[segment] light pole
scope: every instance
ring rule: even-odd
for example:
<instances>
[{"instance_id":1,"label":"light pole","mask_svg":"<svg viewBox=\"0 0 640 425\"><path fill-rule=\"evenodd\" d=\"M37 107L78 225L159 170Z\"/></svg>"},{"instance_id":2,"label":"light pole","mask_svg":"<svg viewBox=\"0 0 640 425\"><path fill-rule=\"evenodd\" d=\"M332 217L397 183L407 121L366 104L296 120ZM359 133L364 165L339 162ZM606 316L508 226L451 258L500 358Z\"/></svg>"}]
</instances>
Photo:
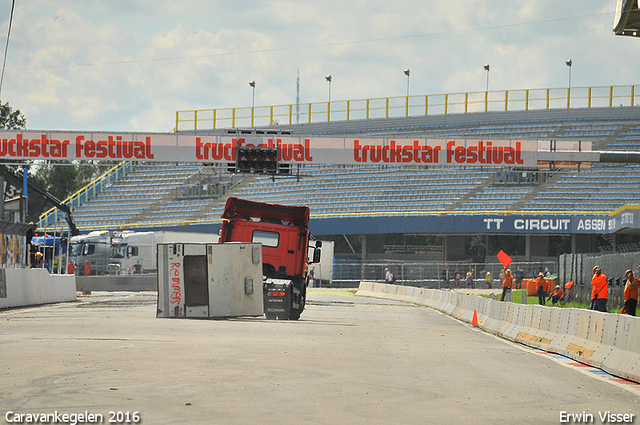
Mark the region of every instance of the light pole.
<instances>
[{"instance_id":1,"label":"light pole","mask_svg":"<svg viewBox=\"0 0 640 425\"><path fill-rule=\"evenodd\" d=\"M486 72L486 92L488 92L489 86L489 80L490 64L486 64L485 66L484 64L484 69Z\"/></svg>"},{"instance_id":2,"label":"light pole","mask_svg":"<svg viewBox=\"0 0 640 425\"><path fill-rule=\"evenodd\" d=\"M331 117L331 110L330 106L331 98L331 89L332 75L330 74L325 77L325 78L328 83L329 91L328 101L327 108L327 122L329 122Z\"/></svg>"},{"instance_id":3,"label":"light pole","mask_svg":"<svg viewBox=\"0 0 640 425\"><path fill-rule=\"evenodd\" d=\"M256 84L255 80L253 80L249 82L249 84L252 88L252 99L251 118L251 127L255 126L254 125L254 121L255 113L254 114L255 108L255 90Z\"/></svg>"},{"instance_id":4,"label":"light pole","mask_svg":"<svg viewBox=\"0 0 640 425\"><path fill-rule=\"evenodd\" d=\"M407 78L407 97L409 97L409 92L410 94L409 88L410 70L411 69L407 69L403 71Z\"/></svg>"},{"instance_id":5,"label":"light pole","mask_svg":"<svg viewBox=\"0 0 640 425\"><path fill-rule=\"evenodd\" d=\"M250 81L249 84L252 88L253 95L252 96L252 108L256 107L255 106L255 94L256 82L254 81Z\"/></svg>"},{"instance_id":6,"label":"light pole","mask_svg":"<svg viewBox=\"0 0 640 425\"><path fill-rule=\"evenodd\" d=\"M569 72L568 83L568 88L571 88L571 78L572 60L570 59L566 61L565 62L568 67Z\"/></svg>"}]
</instances>

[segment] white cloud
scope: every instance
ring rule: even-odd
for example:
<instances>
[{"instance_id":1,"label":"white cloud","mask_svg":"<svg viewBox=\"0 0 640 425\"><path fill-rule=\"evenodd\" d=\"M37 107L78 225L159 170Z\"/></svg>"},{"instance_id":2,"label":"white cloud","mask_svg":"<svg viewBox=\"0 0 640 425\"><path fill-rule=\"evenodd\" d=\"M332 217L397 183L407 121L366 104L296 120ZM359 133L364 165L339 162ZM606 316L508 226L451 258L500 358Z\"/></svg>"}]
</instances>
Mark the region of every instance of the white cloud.
<instances>
[{"instance_id":1,"label":"white cloud","mask_svg":"<svg viewBox=\"0 0 640 425\"><path fill-rule=\"evenodd\" d=\"M300 102L325 102L328 89L324 76L332 73L332 100L405 95L407 87L403 69L411 68L411 94L430 94L484 90L486 75L482 65L491 63L490 88L497 90L567 85L566 58L574 60L573 79L574 85L591 86L635 83L639 60L637 39L616 38L611 31L615 2L605 5L595 0L576 2L485 0L447 2L418 0L378 1L301 1L297 0L225 1L108 1L37 0L17 4L2 95L3 99L26 115L29 128L50 129L168 131L175 125L175 111L184 109L245 107L251 104L249 81L256 80L256 106L295 103L296 72L300 69ZM0 29L8 26L9 5L5 3L0 11Z\"/></svg>"}]
</instances>

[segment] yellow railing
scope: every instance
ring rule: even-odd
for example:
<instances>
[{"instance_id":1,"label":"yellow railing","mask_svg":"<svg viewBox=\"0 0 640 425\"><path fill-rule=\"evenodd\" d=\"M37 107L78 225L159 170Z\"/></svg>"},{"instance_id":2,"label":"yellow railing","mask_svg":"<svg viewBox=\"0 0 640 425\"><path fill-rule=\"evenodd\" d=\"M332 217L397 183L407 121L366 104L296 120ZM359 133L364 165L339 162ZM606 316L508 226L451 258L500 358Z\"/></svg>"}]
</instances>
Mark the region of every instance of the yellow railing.
<instances>
[{"instance_id":1,"label":"yellow railing","mask_svg":"<svg viewBox=\"0 0 640 425\"><path fill-rule=\"evenodd\" d=\"M72 210L84 202L95 196L102 190L121 178L125 176L132 166L130 162L123 161L110 169L99 177L61 202L67 205ZM53 207L40 215L38 222L38 229L46 229L53 224L64 217L64 213L59 211L57 207Z\"/></svg>"},{"instance_id":2,"label":"yellow railing","mask_svg":"<svg viewBox=\"0 0 640 425\"><path fill-rule=\"evenodd\" d=\"M546 109L636 106L636 90L640 85L525 89L408 96L268 106L191 110L176 111L176 131L265 126L274 125L397 117L494 111L509 111Z\"/></svg>"}]
</instances>

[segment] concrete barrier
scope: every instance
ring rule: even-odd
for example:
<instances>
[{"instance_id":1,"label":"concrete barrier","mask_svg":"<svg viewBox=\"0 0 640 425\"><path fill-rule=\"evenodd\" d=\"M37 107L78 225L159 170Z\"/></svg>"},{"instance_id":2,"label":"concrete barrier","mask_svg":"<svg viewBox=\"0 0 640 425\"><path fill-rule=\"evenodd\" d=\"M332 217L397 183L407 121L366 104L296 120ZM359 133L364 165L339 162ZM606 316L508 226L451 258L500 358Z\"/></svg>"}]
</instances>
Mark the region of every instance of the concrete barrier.
<instances>
[{"instance_id":1,"label":"concrete barrier","mask_svg":"<svg viewBox=\"0 0 640 425\"><path fill-rule=\"evenodd\" d=\"M429 306L466 322L471 322L474 310L478 313L479 327L484 330L514 341L547 351L564 355L586 364L600 368L614 375L640 383L640 334L640 318L581 309L550 307L502 302L476 296L461 294L451 291L402 287L371 282L361 282L357 295L394 299Z\"/></svg>"},{"instance_id":2,"label":"concrete barrier","mask_svg":"<svg viewBox=\"0 0 640 425\"><path fill-rule=\"evenodd\" d=\"M100 291L157 291L157 274L139 274L137 275L120 275L90 276L76 276L76 289L81 292Z\"/></svg>"},{"instance_id":3,"label":"concrete barrier","mask_svg":"<svg viewBox=\"0 0 640 425\"><path fill-rule=\"evenodd\" d=\"M71 301L76 301L75 275L50 275L48 271L43 269L0 269L0 308L20 307L24 306Z\"/></svg>"}]
</instances>

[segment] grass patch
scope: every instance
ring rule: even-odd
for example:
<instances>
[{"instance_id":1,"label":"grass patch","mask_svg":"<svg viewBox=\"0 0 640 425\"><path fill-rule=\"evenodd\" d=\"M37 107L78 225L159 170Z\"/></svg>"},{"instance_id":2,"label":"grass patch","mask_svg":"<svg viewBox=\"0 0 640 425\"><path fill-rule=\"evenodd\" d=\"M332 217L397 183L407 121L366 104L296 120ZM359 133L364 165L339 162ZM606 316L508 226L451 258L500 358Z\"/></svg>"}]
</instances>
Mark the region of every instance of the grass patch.
<instances>
[{"instance_id":1,"label":"grass patch","mask_svg":"<svg viewBox=\"0 0 640 425\"><path fill-rule=\"evenodd\" d=\"M571 301L563 305L558 304L557 308L558 307L565 308L579 308L588 309L591 307L589 305L583 304L575 301ZM526 290L512 290L512 299L514 303L520 303L522 295ZM527 296L527 304L537 305L539 304L537 295L533 295L531 296ZM551 301L545 298L546 306L552 306ZM495 295L500 299L502 291L501 288ZM490 298L490 295L480 295L486 298ZM614 309L610 312L616 312Z\"/></svg>"}]
</instances>

